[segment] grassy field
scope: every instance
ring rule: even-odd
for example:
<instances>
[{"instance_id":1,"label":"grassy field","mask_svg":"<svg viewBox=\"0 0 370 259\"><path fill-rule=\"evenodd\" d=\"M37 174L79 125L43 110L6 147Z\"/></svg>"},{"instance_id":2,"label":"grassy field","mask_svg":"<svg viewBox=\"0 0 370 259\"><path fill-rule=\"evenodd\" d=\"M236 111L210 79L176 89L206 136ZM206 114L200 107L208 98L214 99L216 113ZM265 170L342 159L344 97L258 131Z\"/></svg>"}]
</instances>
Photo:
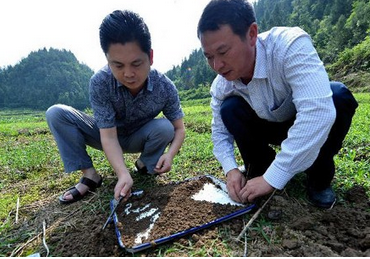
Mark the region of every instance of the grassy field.
<instances>
[{"instance_id":1,"label":"grassy field","mask_svg":"<svg viewBox=\"0 0 370 259\"><path fill-rule=\"evenodd\" d=\"M32 217L32 208L41 201L52 197L56 199L61 192L78 181L80 174L73 174L67 177L63 172L63 168L55 142L47 127L43 111L3 110L0 115L0 256L9 256L12 251L36 234L34 230L25 231L14 235L16 224L16 208L18 198L20 208L29 208L20 210L19 218ZM172 171L166 175L163 181L177 181L199 175L211 174L220 178L224 178L220 165L213 156L210 134L211 112L209 105L209 100L183 102L187 132L185 142L179 154L175 159ZM346 190L356 184L363 185L370 195L370 94L355 94L359 105L349 133L346 138L342 149L335 159L337 170L334 183L334 187L338 190ZM102 152L91 149L88 149L93 158L97 170L111 183L115 183L115 175ZM108 203L113 193L113 189L106 191L96 209L108 210ZM42 240L36 240L25 248L22 257L38 251ZM133 168L137 155L128 155L126 159L129 167ZM216 251L216 255L228 256L232 251ZM162 255L168 252L158 248L157 255ZM188 255L204 256L198 251ZM237 160L241 163L240 157L237 152ZM164 249L170 250L174 248L169 246ZM177 249L181 249L180 245Z\"/></svg>"}]
</instances>

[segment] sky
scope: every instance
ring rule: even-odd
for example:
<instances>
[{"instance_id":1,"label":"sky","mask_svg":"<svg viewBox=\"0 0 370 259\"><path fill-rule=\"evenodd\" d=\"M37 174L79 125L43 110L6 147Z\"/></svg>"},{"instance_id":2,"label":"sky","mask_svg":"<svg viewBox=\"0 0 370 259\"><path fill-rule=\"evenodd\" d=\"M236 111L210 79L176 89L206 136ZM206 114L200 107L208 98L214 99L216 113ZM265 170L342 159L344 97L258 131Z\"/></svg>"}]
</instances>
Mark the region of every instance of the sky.
<instances>
[{"instance_id":1,"label":"sky","mask_svg":"<svg viewBox=\"0 0 370 259\"><path fill-rule=\"evenodd\" d=\"M99 36L99 27L105 16L117 9L129 9L141 15L149 28L152 38L152 47L154 51L154 62L152 67L164 73L170 70L173 66L180 65L182 61L190 55L192 51L201 47L196 34L197 24L203 9L210 0L81 0L13 0L9 1L0 1L0 69L9 65L13 66L23 59L27 57L30 52L45 48L67 49L71 51L81 63L88 65L95 72L106 64L106 59L100 47Z\"/></svg>"}]
</instances>

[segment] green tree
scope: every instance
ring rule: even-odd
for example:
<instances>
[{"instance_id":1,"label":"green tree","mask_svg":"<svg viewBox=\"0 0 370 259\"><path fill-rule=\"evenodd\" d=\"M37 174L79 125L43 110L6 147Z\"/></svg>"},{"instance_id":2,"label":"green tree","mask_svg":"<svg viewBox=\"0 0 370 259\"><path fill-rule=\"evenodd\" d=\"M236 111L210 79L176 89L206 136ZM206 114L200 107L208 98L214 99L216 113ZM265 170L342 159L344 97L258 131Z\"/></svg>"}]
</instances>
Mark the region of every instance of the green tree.
<instances>
[{"instance_id":1,"label":"green tree","mask_svg":"<svg viewBox=\"0 0 370 259\"><path fill-rule=\"evenodd\" d=\"M351 32L352 36L349 40L347 46L351 47L356 45L363 41L368 34L369 36L370 28L370 1L358 0L353 3L353 7L352 12L345 25L346 29Z\"/></svg>"},{"instance_id":2,"label":"green tree","mask_svg":"<svg viewBox=\"0 0 370 259\"><path fill-rule=\"evenodd\" d=\"M10 66L0 71L0 92L3 96L0 100L0 107L19 108L45 109L54 104L61 102L65 104L71 105L79 109L83 109L89 107L88 92L88 88L89 80L93 73L91 69L84 64L80 64L76 58L70 51L45 48L35 52L32 52L24 59L14 66Z\"/></svg>"},{"instance_id":3,"label":"green tree","mask_svg":"<svg viewBox=\"0 0 370 259\"><path fill-rule=\"evenodd\" d=\"M208 65L201 49L194 50L187 59L186 57L179 66L175 66L169 71L166 74L175 84L179 90L184 90L195 89L199 87L199 85L210 85L215 77L217 75Z\"/></svg>"}]
</instances>

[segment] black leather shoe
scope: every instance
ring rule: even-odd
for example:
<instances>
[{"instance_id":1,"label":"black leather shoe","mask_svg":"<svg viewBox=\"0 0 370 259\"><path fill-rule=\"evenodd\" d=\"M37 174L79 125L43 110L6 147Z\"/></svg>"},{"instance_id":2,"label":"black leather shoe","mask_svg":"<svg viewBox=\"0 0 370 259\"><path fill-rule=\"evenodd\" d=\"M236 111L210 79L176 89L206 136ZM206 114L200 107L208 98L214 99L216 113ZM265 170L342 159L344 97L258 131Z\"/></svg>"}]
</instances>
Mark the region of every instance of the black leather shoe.
<instances>
[{"instance_id":1,"label":"black leather shoe","mask_svg":"<svg viewBox=\"0 0 370 259\"><path fill-rule=\"evenodd\" d=\"M323 208L331 208L334 204L336 201L336 195L332 188L332 187L329 186L329 187L323 190L319 191L315 190L312 188L308 188L308 197L311 203L313 203L315 206Z\"/></svg>"},{"instance_id":2,"label":"black leather shoe","mask_svg":"<svg viewBox=\"0 0 370 259\"><path fill-rule=\"evenodd\" d=\"M148 172L147 167L145 166L141 168L140 169L136 160L135 164L134 173L138 173L142 175L151 175L155 176L159 175L158 173L154 172L150 173L152 172Z\"/></svg>"},{"instance_id":3,"label":"black leather shoe","mask_svg":"<svg viewBox=\"0 0 370 259\"><path fill-rule=\"evenodd\" d=\"M135 168L136 170L134 171L140 174L144 174L142 175L148 174L148 171L146 166L145 166L141 168L139 168L138 163L136 160L135 164Z\"/></svg>"}]
</instances>

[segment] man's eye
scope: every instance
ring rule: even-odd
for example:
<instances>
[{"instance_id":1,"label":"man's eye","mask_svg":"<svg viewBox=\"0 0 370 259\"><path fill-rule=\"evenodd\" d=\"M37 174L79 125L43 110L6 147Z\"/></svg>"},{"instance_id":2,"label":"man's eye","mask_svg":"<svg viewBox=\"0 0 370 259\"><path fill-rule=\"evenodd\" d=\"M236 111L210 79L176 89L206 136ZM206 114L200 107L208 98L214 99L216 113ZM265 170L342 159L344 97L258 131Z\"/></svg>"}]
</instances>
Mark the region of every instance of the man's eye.
<instances>
[{"instance_id":1,"label":"man's eye","mask_svg":"<svg viewBox=\"0 0 370 259\"><path fill-rule=\"evenodd\" d=\"M229 51L227 50L226 51L222 51L218 53L221 55L224 55Z\"/></svg>"},{"instance_id":2,"label":"man's eye","mask_svg":"<svg viewBox=\"0 0 370 259\"><path fill-rule=\"evenodd\" d=\"M113 63L110 65L117 69L119 69L123 68L123 64L115 63Z\"/></svg>"}]
</instances>

